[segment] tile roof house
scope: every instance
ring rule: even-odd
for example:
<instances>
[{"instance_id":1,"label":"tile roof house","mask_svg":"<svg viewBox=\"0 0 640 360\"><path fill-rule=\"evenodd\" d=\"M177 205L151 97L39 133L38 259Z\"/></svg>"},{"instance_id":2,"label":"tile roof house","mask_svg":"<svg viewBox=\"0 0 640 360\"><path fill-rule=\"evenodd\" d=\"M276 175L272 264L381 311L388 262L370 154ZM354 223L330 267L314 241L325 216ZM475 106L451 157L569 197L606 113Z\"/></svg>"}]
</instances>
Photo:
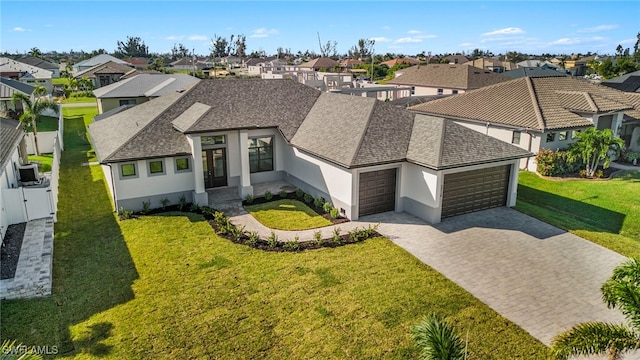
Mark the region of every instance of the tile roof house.
<instances>
[{"instance_id":1,"label":"tile roof house","mask_svg":"<svg viewBox=\"0 0 640 360\"><path fill-rule=\"evenodd\" d=\"M94 90L98 105L98 113L102 114L118 107L126 105L137 105L148 101L153 98L180 91L184 91L200 80L198 78L185 74L140 74Z\"/></svg>"},{"instance_id":2,"label":"tile roof house","mask_svg":"<svg viewBox=\"0 0 640 360\"><path fill-rule=\"evenodd\" d=\"M87 78L91 79L95 89L117 82L124 76L129 76L140 71L130 66L110 61L105 63L96 65L92 67L79 72L75 74L74 78L78 79Z\"/></svg>"},{"instance_id":3,"label":"tile roof house","mask_svg":"<svg viewBox=\"0 0 640 360\"><path fill-rule=\"evenodd\" d=\"M448 64L463 64L468 63L469 59L463 55L449 55L445 56L441 56L439 60L439 61L448 60ZM429 57L429 61L427 62L432 63L431 59L435 57Z\"/></svg>"},{"instance_id":4,"label":"tile roof house","mask_svg":"<svg viewBox=\"0 0 640 360\"><path fill-rule=\"evenodd\" d=\"M330 58L326 57L321 57L314 59L299 65L300 68L308 68L312 69L316 71L320 71L321 69L325 69L325 71L331 71L334 67L338 66L339 68L340 63Z\"/></svg>"},{"instance_id":5,"label":"tile roof house","mask_svg":"<svg viewBox=\"0 0 640 360\"><path fill-rule=\"evenodd\" d=\"M77 63L73 65L74 74L81 72L94 67L100 65L110 62L131 67L133 67L133 65L123 60L107 54L100 54L91 58Z\"/></svg>"},{"instance_id":6,"label":"tile roof house","mask_svg":"<svg viewBox=\"0 0 640 360\"><path fill-rule=\"evenodd\" d=\"M535 67L552 69L556 69L559 67L558 66L551 62L546 60L534 59L529 59L516 63L516 64L518 68L530 68ZM514 69L510 70L511 71Z\"/></svg>"},{"instance_id":7,"label":"tile roof house","mask_svg":"<svg viewBox=\"0 0 640 360\"><path fill-rule=\"evenodd\" d=\"M634 103L633 99L623 92L570 77L523 77L474 90L457 96L430 101L411 107L410 111L453 119L458 123L483 133L513 144L535 153L542 149L549 149L553 150L565 148L575 141L577 131L593 126L601 129L610 128L617 136L629 132L637 125L624 121L625 113L640 119L640 102ZM535 171L535 164L528 160L523 160L520 167Z\"/></svg>"},{"instance_id":8,"label":"tile roof house","mask_svg":"<svg viewBox=\"0 0 640 360\"><path fill-rule=\"evenodd\" d=\"M502 61L496 58L477 58L479 59L472 60L464 64L491 71L496 73L500 73L516 69L518 67L515 63L506 61Z\"/></svg>"},{"instance_id":9,"label":"tile roof house","mask_svg":"<svg viewBox=\"0 0 640 360\"><path fill-rule=\"evenodd\" d=\"M208 194L207 189L219 187L235 187L240 198L253 194L253 185L282 179L313 195L327 198L349 218L354 219L369 214L387 211L407 211L435 224L445 217L490 207L515 205L518 159L532 155L527 151L468 129L450 120L408 112L403 108L370 98L324 93L290 80L239 80L202 80L184 93L168 94L91 124L89 132L117 209L139 210L145 200L157 206L164 197L176 204L181 197L199 204L208 204L215 200L215 192Z\"/></svg>"},{"instance_id":10,"label":"tile roof house","mask_svg":"<svg viewBox=\"0 0 640 360\"><path fill-rule=\"evenodd\" d=\"M382 65L385 65L390 68L398 64L402 64L417 65L420 63L418 60L410 58L399 58L393 59L379 63Z\"/></svg>"},{"instance_id":11,"label":"tile roof house","mask_svg":"<svg viewBox=\"0 0 640 360\"><path fill-rule=\"evenodd\" d=\"M439 95L463 93L470 90L497 83L509 80L511 78L485 70L466 65L436 64L431 64L427 65L418 65L396 71L396 78L387 82L387 84L411 86L414 89L412 95L418 96L429 95Z\"/></svg>"},{"instance_id":12,"label":"tile roof house","mask_svg":"<svg viewBox=\"0 0 640 360\"><path fill-rule=\"evenodd\" d=\"M53 90L52 79L53 74L51 71L47 70L15 60L5 57L0 57L0 76L13 79L34 86L44 86L49 94Z\"/></svg>"}]
</instances>

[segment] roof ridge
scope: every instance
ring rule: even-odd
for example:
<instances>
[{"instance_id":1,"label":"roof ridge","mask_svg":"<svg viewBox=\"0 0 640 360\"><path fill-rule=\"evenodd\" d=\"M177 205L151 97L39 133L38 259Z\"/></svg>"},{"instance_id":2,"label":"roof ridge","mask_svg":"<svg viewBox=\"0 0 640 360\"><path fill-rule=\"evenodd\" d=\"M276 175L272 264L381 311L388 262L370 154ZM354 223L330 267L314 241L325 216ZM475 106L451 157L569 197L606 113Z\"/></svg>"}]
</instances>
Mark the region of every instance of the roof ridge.
<instances>
[{"instance_id":1,"label":"roof ridge","mask_svg":"<svg viewBox=\"0 0 640 360\"><path fill-rule=\"evenodd\" d=\"M355 161L359 152L359 151L362 146L367 130L368 129L375 110L378 105L378 100L374 98L373 106L371 106L371 109L367 118L367 119L366 123L364 127L364 131L360 134L360 138L358 140L358 144L348 165L349 166L351 166ZM367 99L369 98L364 98Z\"/></svg>"},{"instance_id":2,"label":"roof ridge","mask_svg":"<svg viewBox=\"0 0 640 360\"><path fill-rule=\"evenodd\" d=\"M160 113L154 118L149 121L141 128L118 147L112 151L110 155L106 157L103 161L109 160L115 154L135 139L139 137L142 132L152 124L154 123L170 109L172 105L179 100L186 96L191 89L190 89L181 96L179 96L168 106ZM152 100L146 103L154 101Z\"/></svg>"},{"instance_id":3,"label":"roof ridge","mask_svg":"<svg viewBox=\"0 0 640 360\"><path fill-rule=\"evenodd\" d=\"M543 116L540 107L537 96L532 79L528 76L524 78L526 82L529 92L536 117L541 130L544 131L546 128Z\"/></svg>"},{"instance_id":4,"label":"roof ridge","mask_svg":"<svg viewBox=\"0 0 640 360\"><path fill-rule=\"evenodd\" d=\"M599 113L599 109L595 103L589 92L586 91L582 93L591 108L595 113Z\"/></svg>"}]
</instances>

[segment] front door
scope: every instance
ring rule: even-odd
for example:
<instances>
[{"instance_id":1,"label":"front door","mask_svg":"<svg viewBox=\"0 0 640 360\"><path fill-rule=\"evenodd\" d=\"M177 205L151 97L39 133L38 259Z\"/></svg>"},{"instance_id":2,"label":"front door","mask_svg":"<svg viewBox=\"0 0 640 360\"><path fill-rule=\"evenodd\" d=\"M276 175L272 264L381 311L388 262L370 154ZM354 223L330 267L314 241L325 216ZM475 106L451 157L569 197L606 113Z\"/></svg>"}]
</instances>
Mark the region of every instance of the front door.
<instances>
[{"instance_id":1,"label":"front door","mask_svg":"<svg viewBox=\"0 0 640 360\"><path fill-rule=\"evenodd\" d=\"M207 149L202 151L203 169L205 188L227 186L226 159L224 148L220 148L216 149Z\"/></svg>"}]
</instances>

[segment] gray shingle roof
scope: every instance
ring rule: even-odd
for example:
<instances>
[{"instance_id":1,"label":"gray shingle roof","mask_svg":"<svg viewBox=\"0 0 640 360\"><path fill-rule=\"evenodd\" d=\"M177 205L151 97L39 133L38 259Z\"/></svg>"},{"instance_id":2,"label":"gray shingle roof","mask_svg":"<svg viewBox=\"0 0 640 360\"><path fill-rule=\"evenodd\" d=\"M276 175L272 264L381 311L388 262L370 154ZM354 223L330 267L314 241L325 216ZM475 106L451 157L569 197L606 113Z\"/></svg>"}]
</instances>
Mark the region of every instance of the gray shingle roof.
<instances>
[{"instance_id":1,"label":"gray shingle roof","mask_svg":"<svg viewBox=\"0 0 640 360\"><path fill-rule=\"evenodd\" d=\"M43 59L35 57L28 56L26 57L22 57L18 59L17 60L23 63L34 66L44 69L49 70L59 70L59 65L47 61Z\"/></svg>"},{"instance_id":2,"label":"gray shingle roof","mask_svg":"<svg viewBox=\"0 0 640 360\"><path fill-rule=\"evenodd\" d=\"M77 73L74 77L80 79L84 77L88 77L90 78L95 77L95 74L103 73L106 74L126 74L132 71L136 71L133 67L123 64L112 62L106 62L108 63L99 64L85 70Z\"/></svg>"},{"instance_id":3,"label":"gray shingle roof","mask_svg":"<svg viewBox=\"0 0 640 360\"><path fill-rule=\"evenodd\" d=\"M127 62L107 54L100 54L89 59L79 62L74 65L75 68L82 67L91 67L109 62L112 62L132 66Z\"/></svg>"},{"instance_id":4,"label":"gray shingle roof","mask_svg":"<svg viewBox=\"0 0 640 360\"><path fill-rule=\"evenodd\" d=\"M111 98L134 97L155 97L160 96L177 91L186 89L200 80L198 78L185 74L140 74L129 78L97 89L93 91L97 98Z\"/></svg>"},{"instance_id":5,"label":"gray shingle roof","mask_svg":"<svg viewBox=\"0 0 640 360\"><path fill-rule=\"evenodd\" d=\"M609 79L601 82L602 85L610 87L621 91L628 92L640 92L640 70L634 72L628 73L615 78Z\"/></svg>"},{"instance_id":6,"label":"gray shingle roof","mask_svg":"<svg viewBox=\"0 0 640 360\"><path fill-rule=\"evenodd\" d=\"M433 64L427 65L417 65L402 70L402 75L386 83L391 84L430 87L442 87L466 90L475 89L494 84L510 80L509 77L467 65Z\"/></svg>"},{"instance_id":7,"label":"gray shingle roof","mask_svg":"<svg viewBox=\"0 0 640 360\"><path fill-rule=\"evenodd\" d=\"M24 130L18 121L4 118L0 118L0 175L2 175L6 164L18 144L24 135Z\"/></svg>"},{"instance_id":8,"label":"gray shingle roof","mask_svg":"<svg viewBox=\"0 0 640 360\"><path fill-rule=\"evenodd\" d=\"M520 128L526 128L542 132L553 129L593 126L592 122L578 113L603 113L616 110L633 109L634 105L619 91L585 81L567 77L546 77L534 78L524 77L482 88L447 98L432 101L411 107L411 110L434 115L505 125Z\"/></svg>"},{"instance_id":9,"label":"gray shingle roof","mask_svg":"<svg viewBox=\"0 0 640 360\"><path fill-rule=\"evenodd\" d=\"M522 67L517 69L506 71L501 74L513 79L523 77L538 77L567 76L567 74L551 69L546 68L534 67Z\"/></svg>"},{"instance_id":10,"label":"gray shingle roof","mask_svg":"<svg viewBox=\"0 0 640 360\"><path fill-rule=\"evenodd\" d=\"M0 98L11 98L13 94L17 91L23 93L27 95L31 95L34 91L35 87L31 85L15 80L3 77L0 77Z\"/></svg>"},{"instance_id":11,"label":"gray shingle roof","mask_svg":"<svg viewBox=\"0 0 640 360\"><path fill-rule=\"evenodd\" d=\"M413 125L413 129L407 153L407 161L430 168L438 170L497 161L515 159L532 156L534 155L523 149L492 137L487 136L481 133L458 124L453 121L439 117L417 114Z\"/></svg>"},{"instance_id":12,"label":"gray shingle roof","mask_svg":"<svg viewBox=\"0 0 640 360\"><path fill-rule=\"evenodd\" d=\"M186 133L253 128L278 128L291 145L344 167L351 168L406 160L408 151L415 162L438 169L470 163L528 156L526 152L516 147L460 126L444 122L443 130L438 132L436 121L427 122L419 128L414 125L414 114L394 105L369 98L319 92L290 80L203 80L183 94L171 94L157 98L90 125L89 131L100 162L114 162L190 153L190 148L184 135L179 129ZM427 150L439 153L437 158L428 158ZM432 139L422 135L441 134ZM475 152L471 155L464 153L464 149ZM475 144L465 144L470 138ZM486 150L478 150L483 146L487 146Z\"/></svg>"}]
</instances>

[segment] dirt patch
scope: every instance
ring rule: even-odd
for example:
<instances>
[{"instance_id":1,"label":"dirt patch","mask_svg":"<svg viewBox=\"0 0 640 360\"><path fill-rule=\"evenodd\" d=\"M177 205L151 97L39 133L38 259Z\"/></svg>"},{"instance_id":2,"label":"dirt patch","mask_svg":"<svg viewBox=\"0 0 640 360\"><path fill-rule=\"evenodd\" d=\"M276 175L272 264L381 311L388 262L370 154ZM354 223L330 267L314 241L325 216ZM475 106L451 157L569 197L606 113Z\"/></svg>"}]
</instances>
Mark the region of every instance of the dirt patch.
<instances>
[{"instance_id":1,"label":"dirt patch","mask_svg":"<svg viewBox=\"0 0 640 360\"><path fill-rule=\"evenodd\" d=\"M18 224L9 225L0 249L0 280L10 279L15 277L15 274L26 227L26 223L20 223Z\"/></svg>"}]
</instances>

